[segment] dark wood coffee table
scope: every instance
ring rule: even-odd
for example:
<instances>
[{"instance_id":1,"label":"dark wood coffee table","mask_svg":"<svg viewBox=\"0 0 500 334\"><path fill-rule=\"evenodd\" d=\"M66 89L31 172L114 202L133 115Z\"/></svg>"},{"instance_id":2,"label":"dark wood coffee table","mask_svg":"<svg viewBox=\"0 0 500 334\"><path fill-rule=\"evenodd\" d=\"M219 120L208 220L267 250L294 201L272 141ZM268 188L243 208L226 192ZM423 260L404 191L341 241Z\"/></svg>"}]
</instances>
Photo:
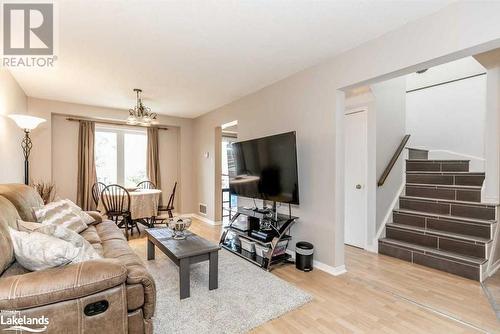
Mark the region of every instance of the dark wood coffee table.
<instances>
[{"instance_id":1,"label":"dark wood coffee table","mask_svg":"<svg viewBox=\"0 0 500 334\"><path fill-rule=\"evenodd\" d=\"M219 246L191 232L186 232L187 236L185 240L175 240L171 231L166 228L150 228L145 230L148 240L148 252L147 257L149 261L155 259L155 246L157 247L173 261L179 268L180 294L180 299L184 299L190 297L190 265L196 263L209 260L209 290L213 290L218 288L218 256Z\"/></svg>"}]
</instances>

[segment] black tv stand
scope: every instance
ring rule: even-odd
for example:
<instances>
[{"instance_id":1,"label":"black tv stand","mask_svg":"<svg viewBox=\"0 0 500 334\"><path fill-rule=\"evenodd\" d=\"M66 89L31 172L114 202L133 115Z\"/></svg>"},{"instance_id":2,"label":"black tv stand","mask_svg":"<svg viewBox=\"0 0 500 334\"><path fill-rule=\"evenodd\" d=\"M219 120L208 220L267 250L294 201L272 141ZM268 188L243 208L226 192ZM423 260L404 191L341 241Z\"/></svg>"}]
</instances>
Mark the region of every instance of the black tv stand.
<instances>
[{"instance_id":1,"label":"black tv stand","mask_svg":"<svg viewBox=\"0 0 500 334\"><path fill-rule=\"evenodd\" d=\"M264 214L268 214L272 212L270 209L266 208L255 208L254 211L258 213Z\"/></svg>"},{"instance_id":2,"label":"black tv stand","mask_svg":"<svg viewBox=\"0 0 500 334\"><path fill-rule=\"evenodd\" d=\"M220 246L225 249L266 270L270 271L275 265L288 262L291 256L286 253L279 252L279 248L288 245L288 241L292 238L289 234L290 229L298 218L290 215L285 215L274 212L270 210L248 209L239 207L228 226L224 227L220 240ZM271 227L275 232L275 236L270 242L265 242L256 238L251 235L250 231L242 231L233 226L240 215L262 219L272 220ZM241 238L254 242L269 249L264 257L257 256L255 253L251 253L246 251L240 247L236 247L230 244L226 239L228 237L229 231Z\"/></svg>"}]
</instances>

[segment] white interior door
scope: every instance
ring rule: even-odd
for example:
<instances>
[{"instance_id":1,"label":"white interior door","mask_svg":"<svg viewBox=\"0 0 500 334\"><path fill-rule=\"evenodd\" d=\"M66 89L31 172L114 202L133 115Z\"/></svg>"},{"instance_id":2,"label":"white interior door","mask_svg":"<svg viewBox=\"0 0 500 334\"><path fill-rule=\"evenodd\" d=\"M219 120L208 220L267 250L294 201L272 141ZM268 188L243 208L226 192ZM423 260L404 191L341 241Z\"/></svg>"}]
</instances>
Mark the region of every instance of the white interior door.
<instances>
[{"instance_id":1,"label":"white interior door","mask_svg":"<svg viewBox=\"0 0 500 334\"><path fill-rule=\"evenodd\" d=\"M345 115L345 224L344 228L345 232L345 243L354 246L362 248L366 248L367 194L366 188L367 178L367 113L365 109L362 111L356 111Z\"/></svg>"}]
</instances>

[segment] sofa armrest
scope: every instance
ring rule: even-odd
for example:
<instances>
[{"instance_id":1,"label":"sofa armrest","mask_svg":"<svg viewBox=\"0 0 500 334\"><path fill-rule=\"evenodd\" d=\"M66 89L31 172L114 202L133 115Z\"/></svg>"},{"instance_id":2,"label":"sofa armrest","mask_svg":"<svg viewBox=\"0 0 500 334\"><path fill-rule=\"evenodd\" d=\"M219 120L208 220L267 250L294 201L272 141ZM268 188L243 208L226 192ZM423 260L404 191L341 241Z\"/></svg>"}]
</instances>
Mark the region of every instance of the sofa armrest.
<instances>
[{"instance_id":1,"label":"sofa armrest","mask_svg":"<svg viewBox=\"0 0 500 334\"><path fill-rule=\"evenodd\" d=\"M142 284L144 289L144 298L143 313L145 319L149 319L153 317L155 312L156 302L156 287L154 279L151 275L143 265L128 265L128 273L127 284Z\"/></svg>"},{"instance_id":2,"label":"sofa armrest","mask_svg":"<svg viewBox=\"0 0 500 334\"><path fill-rule=\"evenodd\" d=\"M95 220L95 222L89 225L94 225L102 223L103 219L102 215L99 212L95 211L85 211L85 213L86 213L90 216Z\"/></svg>"},{"instance_id":3,"label":"sofa armrest","mask_svg":"<svg viewBox=\"0 0 500 334\"><path fill-rule=\"evenodd\" d=\"M3 278L0 278L0 309L7 310L18 310L36 307L83 297L97 293L119 285L125 282L127 278L127 269L122 265L112 260L106 259L83 262L62 267Z\"/></svg>"}]
</instances>

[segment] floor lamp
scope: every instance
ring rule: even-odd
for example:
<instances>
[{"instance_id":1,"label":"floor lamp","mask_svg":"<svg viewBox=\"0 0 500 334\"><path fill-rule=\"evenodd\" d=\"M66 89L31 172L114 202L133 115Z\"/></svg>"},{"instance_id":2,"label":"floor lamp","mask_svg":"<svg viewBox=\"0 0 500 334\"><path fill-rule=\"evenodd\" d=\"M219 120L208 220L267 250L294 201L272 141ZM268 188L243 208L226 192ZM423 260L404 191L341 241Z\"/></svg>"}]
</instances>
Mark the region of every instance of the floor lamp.
<instances>
[{"instance_id":1,"label":"floor lamp","mask_svg":"<svg viewBox=\"0 0 500 334\"><path fill-rule=\"evenodd\" d=\"M29 183L29 156L33 145L31 140L29 136L29 133L46 120L41 118L32 116L17 114L12 114L7 116L16 122L18 127L24 130L25 134L21 144L25 161L24 162L24 180L26 185L30 184Z\"/></svg>"}]
</instances>

